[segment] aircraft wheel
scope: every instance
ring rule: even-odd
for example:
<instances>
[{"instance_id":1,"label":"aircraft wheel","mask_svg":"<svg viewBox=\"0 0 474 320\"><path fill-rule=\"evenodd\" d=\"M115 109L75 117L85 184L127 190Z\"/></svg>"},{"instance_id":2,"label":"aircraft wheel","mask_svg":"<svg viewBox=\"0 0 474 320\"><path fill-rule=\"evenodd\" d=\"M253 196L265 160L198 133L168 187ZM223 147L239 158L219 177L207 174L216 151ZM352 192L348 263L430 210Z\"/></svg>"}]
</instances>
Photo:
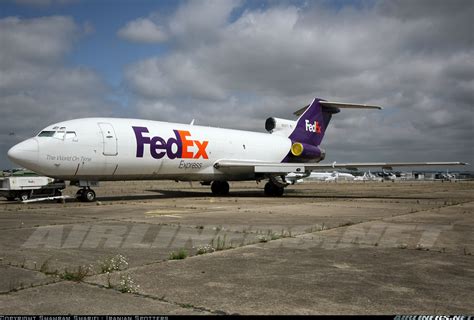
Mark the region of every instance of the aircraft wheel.
<instances>
[{"instance_id":1,"label":"aircraft wheel","mask_svg":"<svg viewBox=\"0 0 474 320\"><path fill-rule=\"evenodd\" d=\"M84 202L92 202L96 200L96 196L95 192L91 189L88 189L83 192L83 196Z\"/></svg>"},{"instance_id":2,"label":"aircraft wheel","mask_svg":"<svg viewBox=\"0 0 474 320\"><path fill-rule=\"evenodd\" d=\"M273 196L278 197L282 196L284 192L284 188L276 185L271 182L267 182L265 185L264 190L264 194L267 196Z\"/></svg>"},{"instance_id":3,"label":"aircraft wheel","mask_svg":"<svg viewBox=\"0 0 474 320\"><path fill-rule=\"evenodd\" d=\"M214 195L228 195L229 191L229 185L227 181L213 181L211 185L211 190Z\"/></svg>"},{"instance_id":4,"label":"aircraft wheel","mask_svg":"<svg viewBox=\"0 0 474 320\"><path fill-rule=\"evenodd\" d=\"M21 201L25 201L29 199L30 197L29 193L24 192L20 194L19 199Z\"/></svg>"},{"instance_id":5,"label":"aircraft wheel","mask_svg":"<svg viewBox=\"0 0 474 320\"><path fill-rule=\"evenodd\" d=\"M7 201L14 201L15 199L15 197L7 197Z\"/></svg>"},{"instance_id":6,"label":"aircraft wheel","mask_svg":"<svg viewBox=\"0 0 474 320\"><path fill-rule=\"evenodd\" d=\"M279 197L283 196L284 192L284 188L282 187L280 187L276 186L275 192L275 196Z\"/></svg>"},{"instance_id":7,"label":"aircraft wheel","mask_svg":"<svg viewBox=\"0 0 474 320\"><path fill-rule=\"evenodd\" d=\"M83 197L84 189L79 189L76 193L76 199L80 201L83 201Z\"/></svg>"}]
</instances>

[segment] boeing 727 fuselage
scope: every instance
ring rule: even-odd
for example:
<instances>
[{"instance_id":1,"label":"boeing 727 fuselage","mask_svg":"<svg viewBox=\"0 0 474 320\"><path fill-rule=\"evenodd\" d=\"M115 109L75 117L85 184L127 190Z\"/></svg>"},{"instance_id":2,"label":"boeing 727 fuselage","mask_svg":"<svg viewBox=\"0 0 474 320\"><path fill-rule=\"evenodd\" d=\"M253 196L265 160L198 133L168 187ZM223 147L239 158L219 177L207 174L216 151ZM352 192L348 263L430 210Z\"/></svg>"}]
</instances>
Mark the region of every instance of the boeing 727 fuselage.
<instances>
[{"instance_id":1,"label":"boeing 727 fuselage","mask_svg":"<svg viewBox=\"0 0 474 320\"><path fill-rule=\"evenodd\" d=\"M289 173L307 173L318 169L407 166L425 165L459 165L464 163L456 162L416 163L370 163L320 164L326 153L319 147L332 116L343 108L357 108L380 109L376 106L336 103L314 98L311 104L296 112L299 117L296 121L274 118L267 119L265 126L269 133L261 133L146 120L114 118L88 118L65 121L48 126L37 135L14 146L7 153L12 161L29 169L47 176L70 181L80 187L76 197L83 201L95 201L96 195L91 188L97 181L124 180L157 180L164 179L210 183L213 194L224 195L230 191L228 181L257 180L268 179L264 194L276 196L282 195L284 188L289 184L284 177Z\"/></svg>"}]
</instances>

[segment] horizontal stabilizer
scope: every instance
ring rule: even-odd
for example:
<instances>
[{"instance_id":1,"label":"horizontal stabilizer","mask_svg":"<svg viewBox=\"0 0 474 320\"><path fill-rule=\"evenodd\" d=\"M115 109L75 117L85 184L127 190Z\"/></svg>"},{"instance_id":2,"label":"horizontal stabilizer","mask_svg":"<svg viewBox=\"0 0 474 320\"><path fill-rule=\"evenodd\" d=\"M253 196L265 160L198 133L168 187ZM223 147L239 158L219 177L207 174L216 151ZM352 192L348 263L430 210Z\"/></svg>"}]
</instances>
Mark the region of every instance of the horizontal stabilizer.
<instances>
[{"instance_id":1,"label":"horizontal stabilizer","mask_svg":"<svg viewBox=\"0 0 474 320\"><path fill-rule=\"evenodd\" d=\"M380 106L373 105L361 104L345 103L335 102L321 101L320 104L324 105L322 106L327 106L341 108L345 108L364 109L377 109L379 110L384 109Z\"/></svg>"},{"instance_id":2,"label":"horizontal stabilizer","mask_svg":"<svg viewBox=\"0 0 474 320\"><path fill-rule=\"evenodd\" d=\"M320 104L325 107L342 108L363 109L377 109L379 110L384 109L380 106L363 104L345 103L337 102L323 101L319 101ZM294 115L299 116L305 112L305 110L311 105L306 105L306 106L294 112Z\"/></svg>"}]
</instances>

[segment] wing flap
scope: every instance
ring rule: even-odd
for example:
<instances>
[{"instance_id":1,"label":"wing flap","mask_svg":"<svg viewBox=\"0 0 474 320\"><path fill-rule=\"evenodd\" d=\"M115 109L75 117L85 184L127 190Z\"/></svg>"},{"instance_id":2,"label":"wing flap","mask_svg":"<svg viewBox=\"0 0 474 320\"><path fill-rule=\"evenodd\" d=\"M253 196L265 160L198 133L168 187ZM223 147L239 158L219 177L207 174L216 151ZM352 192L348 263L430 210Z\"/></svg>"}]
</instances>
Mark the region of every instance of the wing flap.
<instances>
[{"instance_id":1,"label":"wing flap","mask_svg":"<svg viewBox=\"0 0 474 320\"><path fill-rule=\"evenodd\" d=\"M276 163L255 161L239 160L227 160L226 159L215 161L214 168L223 170L235 168L252 168L255 173L266 173L270 174L275 173L296 173L328 169L343 169L356 170L359 168L374 168L391 169L394 167L405 167L428 166L456 166L467 165L467 163L461 162L399 162L387 163L383 162L363 163L336 163L336 162L327 164L313 163Z\"/></svg>"}]
</instances>

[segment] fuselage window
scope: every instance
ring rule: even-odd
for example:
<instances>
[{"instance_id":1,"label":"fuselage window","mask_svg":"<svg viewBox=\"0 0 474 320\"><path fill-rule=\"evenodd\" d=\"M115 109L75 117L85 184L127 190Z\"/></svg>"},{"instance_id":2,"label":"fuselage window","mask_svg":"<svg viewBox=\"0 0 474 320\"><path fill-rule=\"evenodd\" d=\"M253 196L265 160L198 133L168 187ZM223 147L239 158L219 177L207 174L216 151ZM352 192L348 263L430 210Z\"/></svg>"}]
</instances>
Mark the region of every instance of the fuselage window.
<instances>
[{"instance_id":1,"label":"fuselage window","mask_svg":"<svg viewBox=\"0 0 474 320\"><path fill-rule=\"evenodd\" d=\"M56 131L41 131L38 135L38 137L50 137L54 136L55 132Z\"/></svg>"}]
</instances>

